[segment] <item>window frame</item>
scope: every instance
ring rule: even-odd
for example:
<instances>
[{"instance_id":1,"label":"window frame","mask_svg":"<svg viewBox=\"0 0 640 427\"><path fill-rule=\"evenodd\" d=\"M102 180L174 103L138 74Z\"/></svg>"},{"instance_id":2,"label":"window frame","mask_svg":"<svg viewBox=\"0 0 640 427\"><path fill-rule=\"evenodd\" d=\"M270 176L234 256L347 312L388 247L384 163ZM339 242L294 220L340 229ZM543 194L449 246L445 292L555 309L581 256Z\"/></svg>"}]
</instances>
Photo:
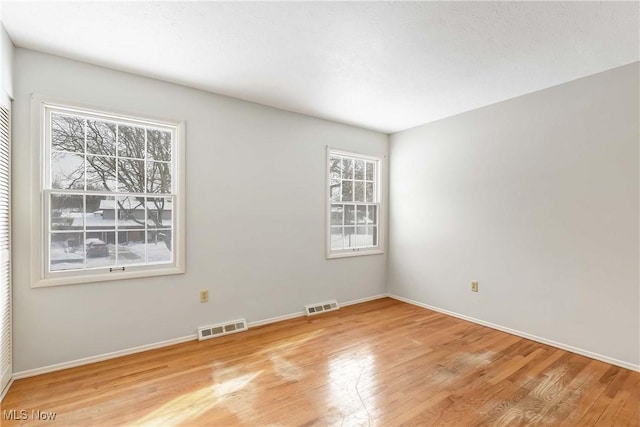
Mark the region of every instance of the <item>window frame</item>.
<instances>
[{"instance_id":1,"label":"window frame","mask_svg":"<svg viewBox=\"0 0 640 427\"><path fill-rule=\"evenodd\" d=\"M32 166L32 204L31 221L32 225L31 252L31 288L99 282L185 273L185 128L184 121L159 118L144 114L118 111L112 108L90 106L71 101L35 94L31 96ZM76 270L58 271L49 271L50 234L49 229L50 212L45 211L49 208L50 194L58 191L46 186L50 172L50 124L46 118L53 111L105 119L135 125L150 127L156 126L172 128L173 141L171 165L172 171L171 194L157 194L157 197L172 197L172 263L150 263L127 266L123 269L110 267ZM118 196L117 192L104 192L103 195ZM91 191L85 190L77 192L90 195ZM121 193L123 197L132 193Z\"/></svg>"},{"instance_id":2,"label":"window frame","mask_svg":"<svg viewBox=\"0 0 640 427\"><path fill-rule=\"evenodd\" d=\"M325 170L325 201L326 206L325 211L325 234L326 258L331 259L360 256L385 254L385 211L384 172L384 157L369 154L365 154L333 147L327 145L326 149ZM372 203L377 205L378 226L377 247L352 248L336 250L331 248L331 208L332 204L330 191L331 173L330 169L331 165L330 159L333 155L348 157L361 160L376 162L376 168L374 181L376 185L374 191L376 202Z\"/></svg>"}]
</instances>

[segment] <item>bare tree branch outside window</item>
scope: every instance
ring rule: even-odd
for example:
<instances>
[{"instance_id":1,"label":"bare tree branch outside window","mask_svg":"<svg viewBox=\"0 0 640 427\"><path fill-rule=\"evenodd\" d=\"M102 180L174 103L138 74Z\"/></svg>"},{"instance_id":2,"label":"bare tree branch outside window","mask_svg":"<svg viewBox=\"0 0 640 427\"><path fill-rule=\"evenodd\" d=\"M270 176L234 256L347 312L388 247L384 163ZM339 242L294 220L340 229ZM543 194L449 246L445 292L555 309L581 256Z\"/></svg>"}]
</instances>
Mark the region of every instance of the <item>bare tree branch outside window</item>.
<instances>
[{"instance_id":1,"label":"bare tree branch outside window","mask_svg":"<svg viewBox=\"0 0 640 427\"><path fill-rule=\"evenodd\" d=\"M76 190L119 193L127 197L115 197L118 215L114 220L127 220L142 227L146 224L149 229L171 228L171 219L167 212L167 198L161 196L171 194L171 162L172 136L171 132L130 125L122 125L111 122L62 114L52 114L51 127L51 185L52 189ZM60 208L78 203L73 196L64 195L55 199ZM171 251L171 233L162 233L162 240ZM87 196L86 211L97 211L99 206L90 206L90 200ZM145 211L143 218L137 212ZM149 197L153 194L159 197Z\"/></svg>"}]
</instances>

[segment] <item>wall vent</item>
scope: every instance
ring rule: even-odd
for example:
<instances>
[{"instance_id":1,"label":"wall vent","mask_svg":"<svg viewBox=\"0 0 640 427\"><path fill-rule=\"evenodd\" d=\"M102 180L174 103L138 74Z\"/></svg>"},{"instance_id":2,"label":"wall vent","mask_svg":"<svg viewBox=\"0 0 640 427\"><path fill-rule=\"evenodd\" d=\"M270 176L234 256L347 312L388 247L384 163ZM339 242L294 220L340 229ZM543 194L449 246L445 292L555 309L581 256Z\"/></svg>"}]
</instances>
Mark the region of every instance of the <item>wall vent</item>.
<instances>
[{"instance_id":1,"label":"wall vent","mask_svg":"<svg viewBox=\"0 0 640 427\"><path fill-rule=\"evenodd\" d=\"M233 321L212 325L204 326L198 328L198 338L200 341L234 333L245 331L248 329L247 324L245 319L241 319Z\"/></svg>"},{"instance_id":2,"label":"wall vent","mask_svg":"<svg viewBox=\"0 0 640 427\"><path fill-rule=\"evenodd\" d=\"M338 303L336 300L326 301L326 302L310 304L305 306L305 311L307 316L315 315L321 313L329 311L334 311L340 308Z\"/></svg>"}]
</instances>

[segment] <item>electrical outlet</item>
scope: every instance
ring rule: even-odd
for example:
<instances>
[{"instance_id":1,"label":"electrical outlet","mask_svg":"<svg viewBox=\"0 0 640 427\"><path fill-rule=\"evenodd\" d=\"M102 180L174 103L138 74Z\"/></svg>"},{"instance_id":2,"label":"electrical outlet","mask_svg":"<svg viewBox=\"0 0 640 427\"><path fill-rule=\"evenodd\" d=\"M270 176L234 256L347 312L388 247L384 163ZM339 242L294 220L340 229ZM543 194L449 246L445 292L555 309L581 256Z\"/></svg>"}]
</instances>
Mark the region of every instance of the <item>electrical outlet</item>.
<instances>
[{"instance_id":1,"label":"electrical outlet","mask_svg":"<svg viewBox=\"0 0 640 427\"><path fill-rule=\"evenodd\" d=\"M474 292L478 292L478 286L479 286L477 281L472 281L471 284L471 291Z\"/></svg>"},{"instance_id":2,"label":"electrical outlet","mask_svg":"<svg viewBox=\"0 0 640 427\"><path fill-rule=\"evenodd\" d=\"M203 303L208 302L209 298L209 294L208 290L201 290L200 293L200 302Z\"/></svg>"}]
</instances>

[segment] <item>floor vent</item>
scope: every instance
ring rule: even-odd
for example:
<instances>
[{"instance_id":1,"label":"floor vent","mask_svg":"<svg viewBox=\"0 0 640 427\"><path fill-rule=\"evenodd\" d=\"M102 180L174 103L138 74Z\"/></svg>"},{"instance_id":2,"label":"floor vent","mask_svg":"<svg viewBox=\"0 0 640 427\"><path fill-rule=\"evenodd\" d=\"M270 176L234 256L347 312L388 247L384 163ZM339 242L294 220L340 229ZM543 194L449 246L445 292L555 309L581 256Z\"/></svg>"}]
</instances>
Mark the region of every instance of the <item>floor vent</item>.
<instances>
[{"instance_id":1,"label":"floor vent","mask_svg":"<svg viewBox=\"0 0 640 427\"><path fill-rule=\"evenodd\" d=\"M332 300L325 302L321 303L317 303L305 306L305 311L307 316L315 315L324 312L337 310L340 308L336 300Z\"/></svg>"},{"instance_id":2,"label":"floor vent","mask_svg":"<svg viewBox=\"0 0 640 427\"><path fill-rule=\"evenodd\" d=\"M247 324L245 319L240 319L234 321L212 325L200 327L198 329L198 338L200 341L234 333L245 331L248 329Z\"/></svg>"}]
</instances>

